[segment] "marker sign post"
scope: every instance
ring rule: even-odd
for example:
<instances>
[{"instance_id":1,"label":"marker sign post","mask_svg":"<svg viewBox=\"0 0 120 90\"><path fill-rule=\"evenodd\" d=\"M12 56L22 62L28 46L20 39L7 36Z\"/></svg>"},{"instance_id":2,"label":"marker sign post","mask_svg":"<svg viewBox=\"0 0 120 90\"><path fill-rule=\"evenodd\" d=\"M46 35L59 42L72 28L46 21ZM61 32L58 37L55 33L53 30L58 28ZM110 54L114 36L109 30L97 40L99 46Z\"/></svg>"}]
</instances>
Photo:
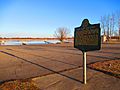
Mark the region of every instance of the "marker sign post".
<instances>
[{"instance_id":1,"label":"marker sign post","mask_svg":"<svg viewBox=\"0 0 120 90\"><path fill-rule=\"evenodd\" d=\"M86 52L89 51L100 50L101 46L101 42L100 29L100 24L90 24L88 20L89 19L84 19L81 26L76 28L75 27L74 38L74 47L82 51L83 53L83 81L85 85L86 83Z\"/></svg>"}]
</instances>

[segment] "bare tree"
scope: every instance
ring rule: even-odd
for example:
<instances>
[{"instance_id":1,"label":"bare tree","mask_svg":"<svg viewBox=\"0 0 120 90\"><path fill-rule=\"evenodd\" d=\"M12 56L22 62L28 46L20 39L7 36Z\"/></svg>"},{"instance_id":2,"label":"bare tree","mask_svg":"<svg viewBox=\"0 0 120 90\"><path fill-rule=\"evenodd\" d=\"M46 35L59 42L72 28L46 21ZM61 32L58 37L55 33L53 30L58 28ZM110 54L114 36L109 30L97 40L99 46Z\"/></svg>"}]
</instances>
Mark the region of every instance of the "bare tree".
<instances>
[{"instance_id":1,"label":"bare tree","mask_svg":"<svg viewBox=\"0 0 120 90\"><path fill-rule=\"evenodd\" d=\"M110 15L109 22L109 36L111 40L112 32L112 17Z\"/></svg>"},{"instance_id":2,"label":"bare tree","mask_svg":"<svg viewBox=\"0 0 120 90\"><path fill-rule=\"evenodd\" d=\"M115 32L115 24L116 26L115 19L115 14L112 14L112 32L114 34L113 32Z\"/></svg>"},{"instance_id":3,"label":"bare tree","mask_svg":"<svg viewBox=\"0 0 120 90\"><path fill-rule=\"evenodd\" d=\"M57 37L59 41L63 42L65 38L67 38L70 33L70 30L69 29L64 27L59 27L61 28L56 29L55 33L55 37Z\"/></svg>"},{"instance_id":4,"label":"bare tree","mask_svg":"<svg viewBox=\"0 0 120 90\"><path fill-rule=\"evenodd\" d=\"M103 31L103 35L106 35L106 29L105 31L106 21L106 16L101 16L101 21L100 19L101 24L101 28Z\"/></svg>"},{"instance_id":5,"label":"bare tree","mask_svg":"<svg viewBox=\"0 0 120 90\"><path fill-rule=\"evenodd\" d=\"M111 36L115 35L115 31L116 32L114 28L115 28L115 23L116 25L115 20L115 14L113 13L110 17L110 39L111 37Z\"/></svg>"},{"instance_id":6,"label":"bare tree","mask_svg":"<svg viewBox=\"0 0 120 90\"><path fill-rule=\"evenodd\" d=\"M120 12L119 10L116 14L117 18L116 16L117 21L117 25L118 29L117 27L118 31L119 38L120 40Z\"/></svg>"},{"instance_id":7,"label":"bare tree","mask_svg":"<svg viewBox=\"0 0 120 90\"><path fill-rule=\"evenodd\" d=\"M101 29L103 30L103 34L106 35L107 35L108 39L107 37L108 41L110 40L112 36L119 36L119 40L120 38L120 11L110 14L106 15L108 16L102 16L100 21L101 23Z\"/></svg>"},{"instance_id":8,"label":"bare tree","mask_svg":"<svg viewBox=\"0 0 120 90\"><path fill-rule=\"evenodd\" d=\"M119 29L119 37L120 35L120 17L119 19L119 23L118 21L119 27L118 25Z\"/></svg>"},{"instance_id":9,"label":"bare tree","mask_svg":"<svg viewBox=\"0 0 120 90\"><path fill-rule=\"evenodd\" d=\"M110 30L110 15L109 15L107 16L106 17L106 24L107 36L109 38L107 38L109 42Z\"/></svg>"}]
</instances>

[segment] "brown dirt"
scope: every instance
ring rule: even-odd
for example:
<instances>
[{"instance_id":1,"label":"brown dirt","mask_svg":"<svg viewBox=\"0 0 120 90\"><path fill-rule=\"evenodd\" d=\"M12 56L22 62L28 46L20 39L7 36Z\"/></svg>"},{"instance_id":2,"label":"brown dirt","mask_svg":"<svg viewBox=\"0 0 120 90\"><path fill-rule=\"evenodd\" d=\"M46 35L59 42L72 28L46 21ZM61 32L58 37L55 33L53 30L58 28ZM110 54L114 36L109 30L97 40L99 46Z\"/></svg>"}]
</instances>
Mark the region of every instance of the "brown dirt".
<instances>
[{"instance_id":1,"label":"brown dirt","mask_svg":"<svg viewBox=\"0 0 120 90\"><path fill-rule=\"evenodd\" d=\"M31 80L15 80L13 81L6 82L1 85L0 86L0 90L41 90L39 89L35 86Z\"/></svg>"},{"instance_id":2,"label":"brown dirt","mask_svg":"<svg viewBox=\"0 0 120 90\"><path fill-rule=\"evenodd\" d=\"M109 60L111 61L107 61L99 62L89 65L90 68L95 69L99 71L101 71L108 74L112 75L118 78L120 78L120 60Z\"/></svg>"}]
</instances>

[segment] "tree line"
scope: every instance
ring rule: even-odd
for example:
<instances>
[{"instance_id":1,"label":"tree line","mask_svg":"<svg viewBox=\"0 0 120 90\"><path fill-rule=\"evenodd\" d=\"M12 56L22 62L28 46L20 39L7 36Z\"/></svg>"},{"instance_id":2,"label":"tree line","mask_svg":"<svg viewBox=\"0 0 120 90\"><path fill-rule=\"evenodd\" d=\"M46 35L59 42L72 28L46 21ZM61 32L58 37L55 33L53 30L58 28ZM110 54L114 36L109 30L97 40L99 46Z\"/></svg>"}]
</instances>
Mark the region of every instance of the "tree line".
<instances>
[{"instance_id":1,"label":"tree line","mask_svg":"<svg viewBox=\"0 0 120 90\"><path fill-rule=\"evenodd\" d=\"M119 40L120 38L120 11L117 11L117 12L102 16L101 15L100 22L102 33L102 35L106 35L107 36L107 40L111 39L112 36L118 36ZM63 42L65 38L67 38L70 34L70 30L68 28L64 27L59 27L61 28L57 28L55 32L54 36L58 38L59 41Z\"/></svg>"},{"instance_id":2,"label":"tree line","mask_svg":"<svg viewBox=\"0 0 120 90\"><path fill-rule=\"evenodd\" d=\"M110 14L102 16L101 16L100 20L102 32L102 34L108 36L109 38L113 36L120 36L120 11Z\"/></svg>"}]
</instances>

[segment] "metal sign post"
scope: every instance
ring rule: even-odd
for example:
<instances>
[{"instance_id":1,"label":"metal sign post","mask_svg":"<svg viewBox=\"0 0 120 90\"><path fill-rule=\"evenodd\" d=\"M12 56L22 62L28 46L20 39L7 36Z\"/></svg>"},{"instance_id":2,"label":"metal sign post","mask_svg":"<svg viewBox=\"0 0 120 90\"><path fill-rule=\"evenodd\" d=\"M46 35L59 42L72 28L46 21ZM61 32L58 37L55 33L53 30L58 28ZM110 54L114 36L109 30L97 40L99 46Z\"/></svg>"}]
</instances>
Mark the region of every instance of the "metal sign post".
<instances>
[{"instance_id":1,"label":"metal sign post","mask_svg":"<svg viewBox=\"0 0 120 90\"><path fill-rule=\"evenodd\" d=\"M83 52L83 81L85 85L86 83L86 52Z\"/></svg>"},{"instance_id":2,"label":"metal sign post","mask_svg":"<svg viewBox=\"0 0 120 90\"><path fill-rule=\"evenodd\" d=\"M80 27L76 27L75 29L74 38L74 47L82 51L83 53L83 83L86 84L86 79L87 81L86 74L86 52L89 51L100 50L101 48L101 36L100 32L101 34L100 24L90 24L88 19L84 19L81 26Z\"/></svg>"}]
</instances>

